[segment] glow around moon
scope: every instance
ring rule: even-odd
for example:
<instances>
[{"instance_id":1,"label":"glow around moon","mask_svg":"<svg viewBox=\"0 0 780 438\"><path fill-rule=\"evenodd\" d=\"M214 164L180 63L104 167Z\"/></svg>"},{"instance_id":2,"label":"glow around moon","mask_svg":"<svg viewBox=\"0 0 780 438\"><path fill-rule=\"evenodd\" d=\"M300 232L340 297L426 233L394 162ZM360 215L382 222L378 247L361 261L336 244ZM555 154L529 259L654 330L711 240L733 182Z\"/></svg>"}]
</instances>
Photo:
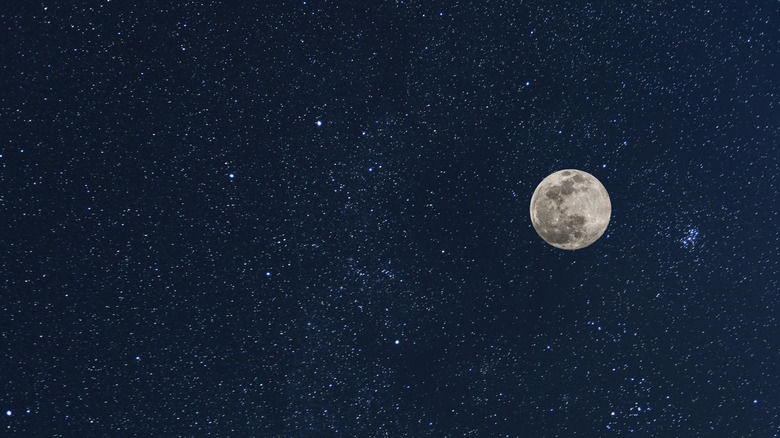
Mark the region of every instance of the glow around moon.
<instances>
[{"instance_id":1,"label":"glow around moon","mask_svg":"<svg viewBox=\"0 0 780 438\"><path fill-rule=\"evenodd\" d=\"M590 245L600 238L607 228L611 215L611 203L605 187L591 174L575 169L566 169L554 173L545 178L537 187L531 199L530 210L532 225L543 240L555 247L568 250L580 249Z\"/></svg>"}]
</instances>

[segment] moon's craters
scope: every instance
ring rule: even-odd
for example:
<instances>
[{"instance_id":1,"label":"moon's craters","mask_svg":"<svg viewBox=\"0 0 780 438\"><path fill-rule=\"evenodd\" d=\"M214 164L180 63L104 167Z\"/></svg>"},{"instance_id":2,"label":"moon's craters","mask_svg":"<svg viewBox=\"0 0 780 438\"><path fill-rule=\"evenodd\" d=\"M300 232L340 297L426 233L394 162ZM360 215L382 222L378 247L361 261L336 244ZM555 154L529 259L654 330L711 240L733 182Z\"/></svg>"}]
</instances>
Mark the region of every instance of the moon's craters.
<instances>
[{"instance_id":1,"label":"moon's craters","mask_svg":"<svg viewBox=\"0 0 780 438\"><path fill-rule=\"evenodd\" d=\"M531 215L532 223L538 234L548 243L561 249L578 249L586 247L596 241L606 229L611 215L611 205L606 190L597 179L588 173L572 169L567 169L552 174L541 182L534 193L531 204Z\"/></svg>"}]
</instances>

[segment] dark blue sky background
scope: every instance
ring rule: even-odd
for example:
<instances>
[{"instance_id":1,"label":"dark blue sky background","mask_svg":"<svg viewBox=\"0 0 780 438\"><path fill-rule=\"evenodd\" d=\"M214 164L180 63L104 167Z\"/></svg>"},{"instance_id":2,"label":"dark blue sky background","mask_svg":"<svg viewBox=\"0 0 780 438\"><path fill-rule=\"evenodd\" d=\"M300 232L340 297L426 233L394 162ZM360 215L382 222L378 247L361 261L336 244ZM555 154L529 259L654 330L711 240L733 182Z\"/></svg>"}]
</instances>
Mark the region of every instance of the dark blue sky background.
<instances>
[{"instance_id":1,"label":"dark blue sky background","mask_svg":"<svg viewBox=\"0 0 780 438\"><path fill-rule=\"evenodd\" d=\"M591 2L337 2L310 0L272 4L86 2L79 5L20 2L0 6L0 219L0 348L3 436L340 436L535 436L777 436L780 432L780 375L778 190L780 117L780 11L776 2L653 2L639 5ZM596 175L611 195L612 219L605 235L592 246L574 252L554 249L537 236L527 215L532 192L544 176L569 167Z\"/></svg>"}]
</instances>

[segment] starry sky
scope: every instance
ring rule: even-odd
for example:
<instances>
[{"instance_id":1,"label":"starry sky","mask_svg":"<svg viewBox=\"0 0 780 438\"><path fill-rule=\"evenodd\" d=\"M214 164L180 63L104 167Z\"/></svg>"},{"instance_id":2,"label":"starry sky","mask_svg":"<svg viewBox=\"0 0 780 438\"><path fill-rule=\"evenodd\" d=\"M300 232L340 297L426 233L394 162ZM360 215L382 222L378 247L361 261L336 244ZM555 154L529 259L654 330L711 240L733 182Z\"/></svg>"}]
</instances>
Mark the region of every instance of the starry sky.
<instances>
[{"instance_id":1,"label":"starry sky","mask_svg":"<svg viewBox=\"0 0 780 438\"><path fill-rule=\"evenodd\" d=\"M0 340L0 427L4 436L475 437L638 436L767 437L780 435L780 244L778 198L780 115L780 10L776 1L652 1L647 3L566 1L335 1L245 2L187 1L172 5L104 0L84 2L5 2L0 8L0 223ZM612 220L602 239L580 251L562 251L543 242L528 218L530 197L543 177L566 167L587 171L604 183L612 202Z\"/></svg>"}]
</instances>

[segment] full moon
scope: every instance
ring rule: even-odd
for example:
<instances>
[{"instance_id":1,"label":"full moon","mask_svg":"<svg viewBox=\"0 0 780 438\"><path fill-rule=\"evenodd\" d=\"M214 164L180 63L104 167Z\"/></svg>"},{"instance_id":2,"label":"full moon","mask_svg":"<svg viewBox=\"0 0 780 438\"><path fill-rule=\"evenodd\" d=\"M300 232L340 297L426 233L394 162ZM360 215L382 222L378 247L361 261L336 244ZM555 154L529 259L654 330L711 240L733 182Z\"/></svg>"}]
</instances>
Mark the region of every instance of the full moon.
<instances>
[{"instance_id":1,"label":"full moon","mask_svg":"<svg viewBox=\"0 0 780 438\"><path fill-rule=\"evenodd\" d=\"M533 227L543 240L554 247L567 250L574 250L587 247L600 238L607 228L611 215L611 202L605 187L591 174L575 169L564 169L547 176L538 186L531 197L530 214Z\"/></svg>"}]
</instances>

